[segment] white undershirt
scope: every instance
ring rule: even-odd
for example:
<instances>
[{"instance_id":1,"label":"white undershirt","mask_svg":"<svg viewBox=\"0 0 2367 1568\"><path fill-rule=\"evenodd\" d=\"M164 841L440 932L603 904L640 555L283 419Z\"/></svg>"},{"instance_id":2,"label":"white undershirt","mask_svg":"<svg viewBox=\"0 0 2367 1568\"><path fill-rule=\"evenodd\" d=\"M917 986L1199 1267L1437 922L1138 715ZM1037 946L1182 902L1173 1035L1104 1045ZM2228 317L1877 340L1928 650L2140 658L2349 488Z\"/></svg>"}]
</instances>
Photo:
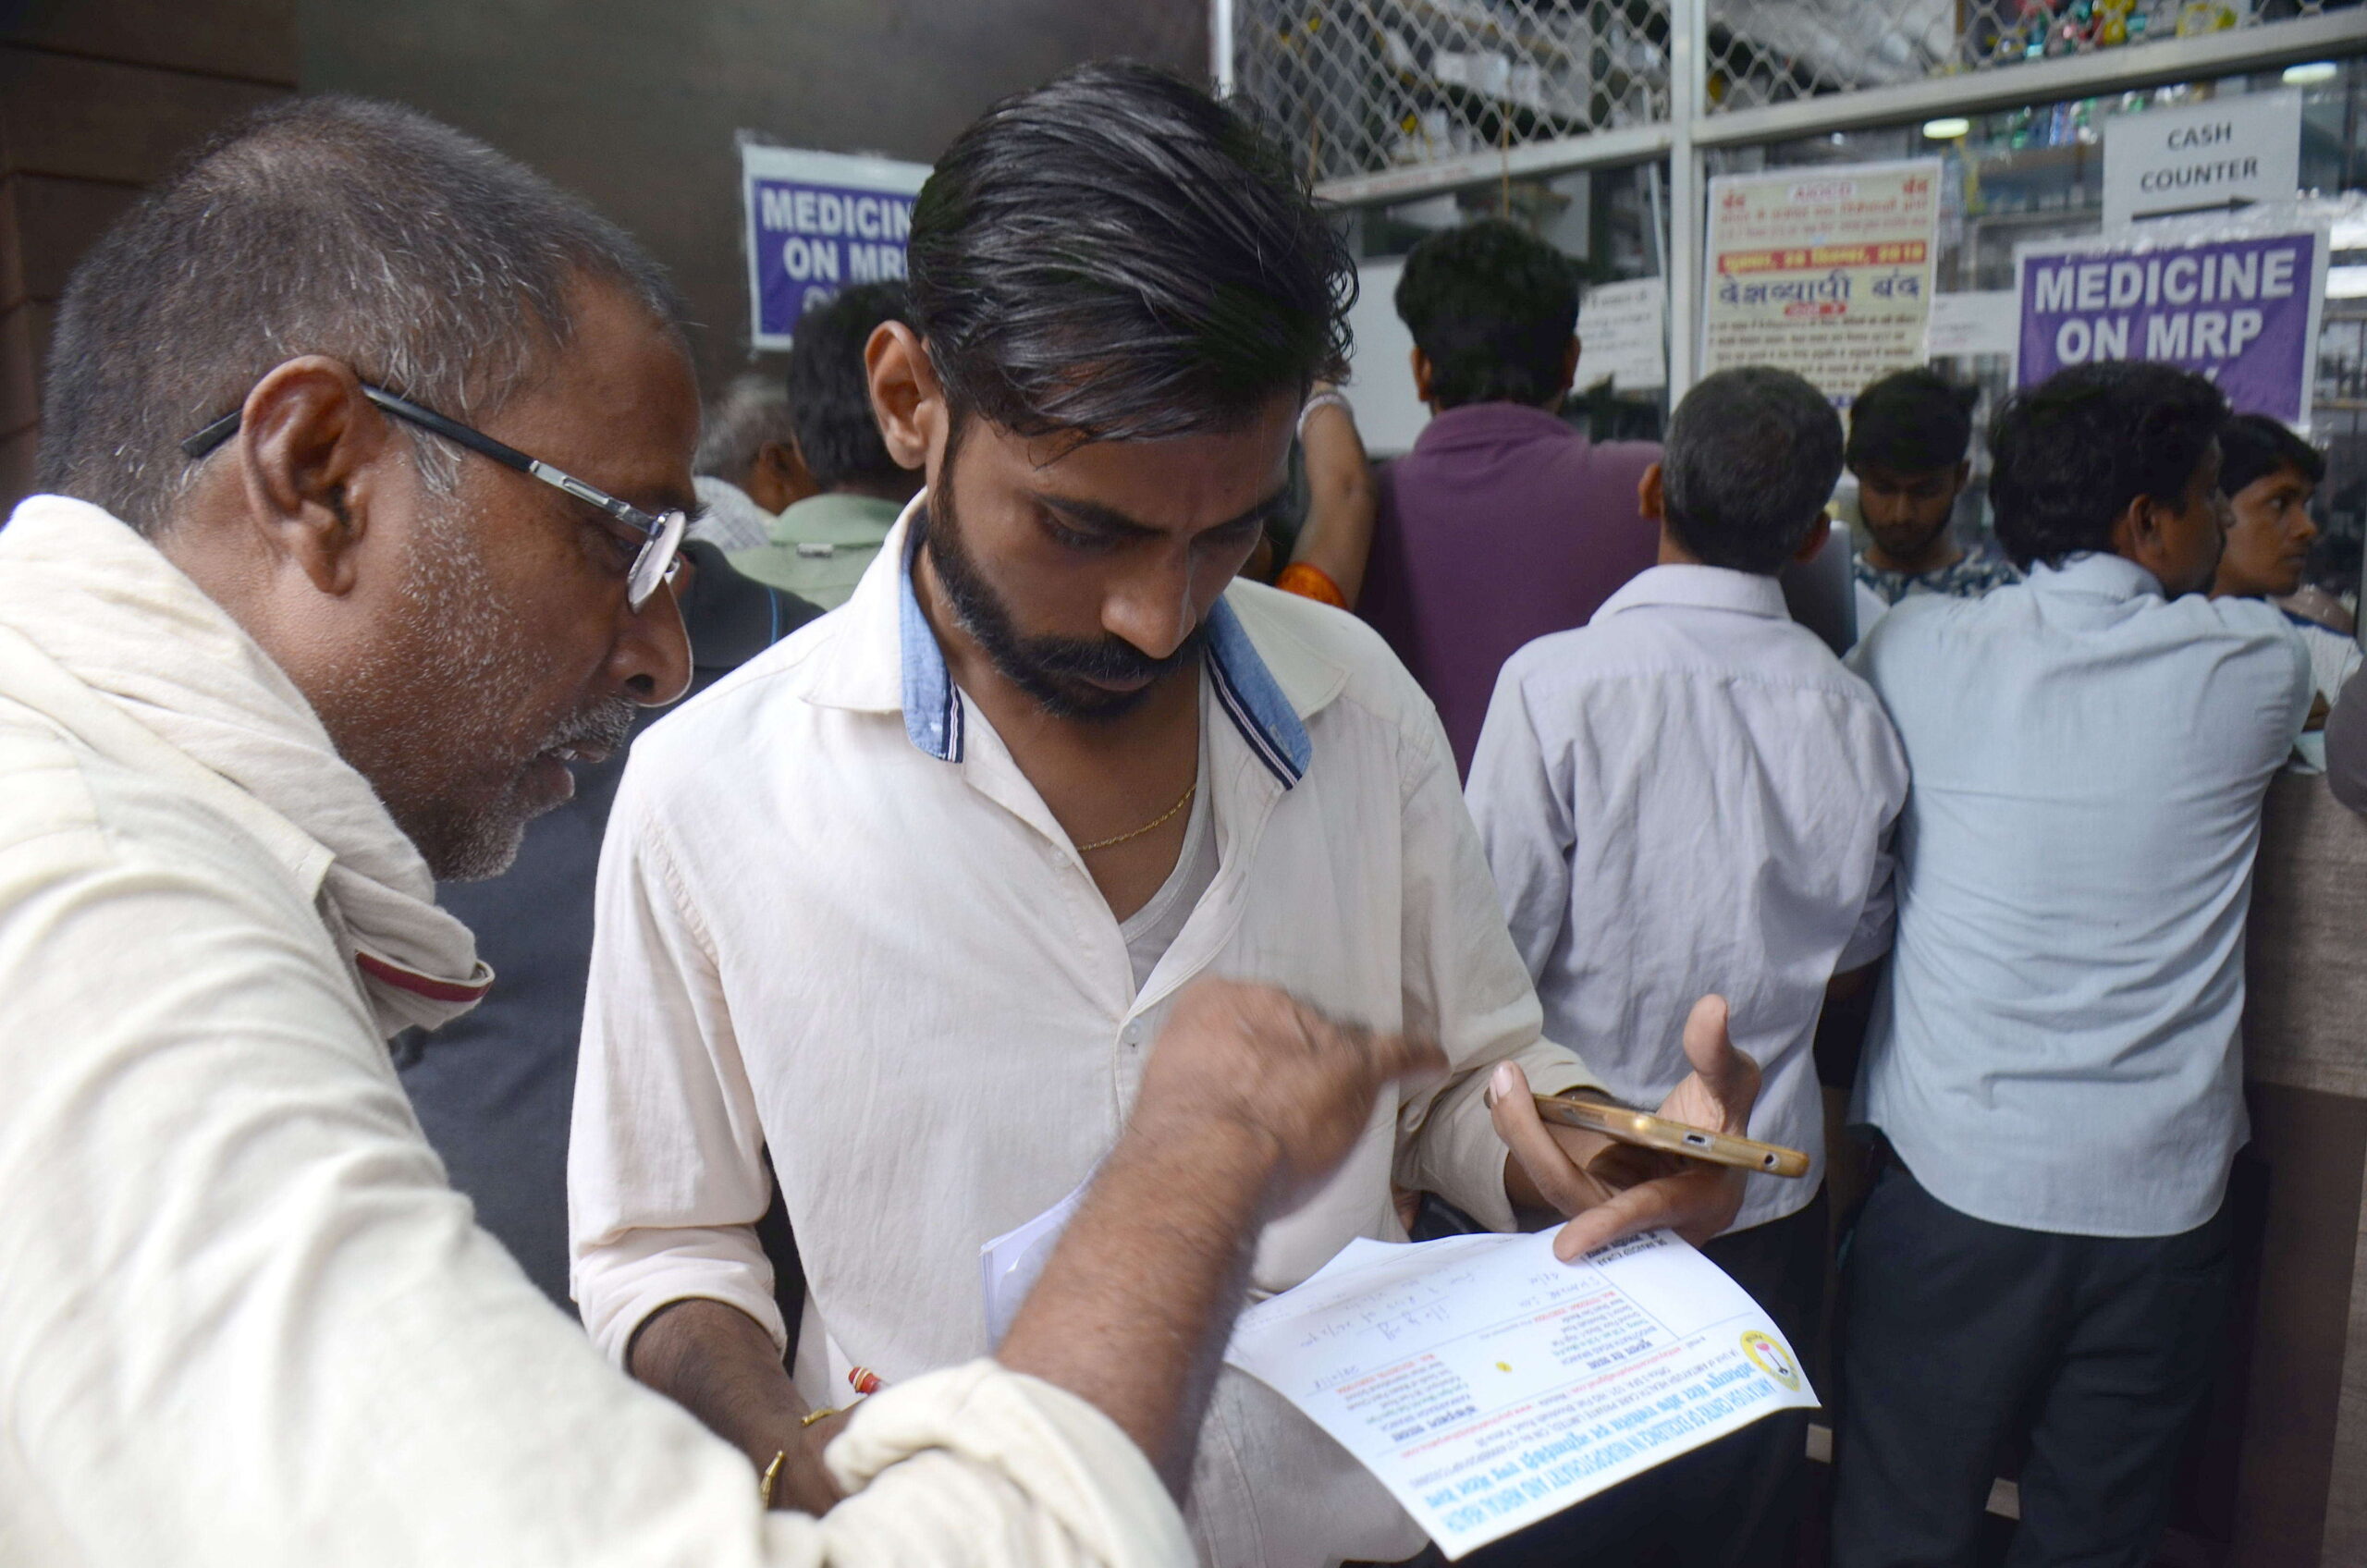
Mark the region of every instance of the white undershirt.
<instances>
[{"instance_id":1,"label":"white undershirt","mask_svg":"<svg viewBox=\"0 0 2367 1568\"><path fill-rule=\"evenodd\" d=\"M1171 873L1156 893L1119 927L1128 951L1136 990L1138 994L1213 881L1219 866L1217 841L1212 829L1211 791L1203 786L1194 793L1184 839ZM1206 780L1208 762L1204 737L1196 778Z\"/></svg>"}]
</instances>

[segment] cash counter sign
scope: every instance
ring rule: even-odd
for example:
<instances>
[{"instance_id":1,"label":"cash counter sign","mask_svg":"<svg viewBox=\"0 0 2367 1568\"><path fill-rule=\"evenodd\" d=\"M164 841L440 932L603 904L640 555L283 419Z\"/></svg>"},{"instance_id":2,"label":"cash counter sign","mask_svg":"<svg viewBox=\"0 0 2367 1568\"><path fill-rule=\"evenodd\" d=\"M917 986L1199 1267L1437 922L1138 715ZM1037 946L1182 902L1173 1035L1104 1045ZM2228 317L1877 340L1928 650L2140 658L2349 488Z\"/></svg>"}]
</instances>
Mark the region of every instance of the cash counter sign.
<instances>
[{"instance_id":1,"label":"cash counter sign","mask_svg":"<svg viewBox=\"0 0 2367 1568\"><path fill-rule=\"evenodd\" d=\"M2258 202L2290 201L2299 184L2301 94L2294 90L2217 98L2199 104L2113 116L2104 124L2103 221L2107 227L2147 219L2231 212Z\"/></svg>"}]
</instances>

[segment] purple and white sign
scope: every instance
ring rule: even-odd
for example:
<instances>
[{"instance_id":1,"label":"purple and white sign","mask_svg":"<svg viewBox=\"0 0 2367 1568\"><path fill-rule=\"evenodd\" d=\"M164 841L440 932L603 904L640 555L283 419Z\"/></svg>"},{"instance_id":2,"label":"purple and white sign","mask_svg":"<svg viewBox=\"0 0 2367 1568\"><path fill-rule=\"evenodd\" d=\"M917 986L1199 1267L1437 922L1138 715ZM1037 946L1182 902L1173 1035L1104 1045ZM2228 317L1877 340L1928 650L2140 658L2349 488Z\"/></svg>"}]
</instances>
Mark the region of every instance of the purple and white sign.
<instances>
[{"instance_id":1,"label":"purple and white sign","mask_svg":"<svg viewBox=\"0 0 2367 1568\"><path fill-rule=\"evenodd\" d=\"M914 198L930 172L927 165L875 158L742 144L743 221L750 267L753 345L757 349L786 349L803 314L851 285L903 278Z\"/></svg>"},{"instance_id":2,"label":"purple and white sign","mask_svg":"<svg viewBox=\"0 0 2367 1568\"><path fill-rule=\"evenodd\" d=\"M2152 227L2108 239L2026 246L2017 250L2018 326L2015 385L2034 386L2065 367L2103 360L2151 360L2176 364L2214 378L2234 408L2307 426L2327 251L2322 230L2173 235Z\"/></svg>"}]
</instances>

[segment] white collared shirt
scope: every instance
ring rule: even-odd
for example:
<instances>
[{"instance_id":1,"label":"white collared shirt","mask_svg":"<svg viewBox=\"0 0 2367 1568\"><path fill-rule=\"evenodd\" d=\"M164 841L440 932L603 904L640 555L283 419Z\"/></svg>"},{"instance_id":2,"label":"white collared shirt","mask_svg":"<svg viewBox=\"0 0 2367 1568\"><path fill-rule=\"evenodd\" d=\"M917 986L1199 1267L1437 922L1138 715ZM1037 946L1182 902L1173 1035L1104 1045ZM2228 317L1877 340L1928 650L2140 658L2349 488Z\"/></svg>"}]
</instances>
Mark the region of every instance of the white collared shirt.
<instances>
[{"instance_id":1,"label":"white collared shirt","mask_svg":"<svg viewBox=\"0 0 2367 1568\"><path fill-rule=\"evenodd\" d=\"M2275 606L2245 599L2163 598L2157 580L2131 561L2102 554L2079 557L1975 601L1914 597L1889 613L1850 657L1882 697L1904 744L1915 781L1898 838L1898 935L1867 1044L1858 1114L1882 1129L1919 1182L1951 1208L2004 1226L2083 1235L2159 1237L2197 1227L2217 1211L2232 1156L2246 1136L2239 1054L2243 935L2264 792L2304 721L2312 688L2307 655Z\"/></svg>"},{"instance_id":2,"label":"white collared shirt","mask_svg":"<svg viewBox=\"0 0 2367 1568\"><path fill-rule=\"evenodd\" d=\"M1254 584L1235 583L1210 614L1200 717L1219 864L1213 880L1138 994L1122 929L1067 837L981 714L954 685L910 585L910 510L852 597L650 729L634 748L608 828L570 1158L575 1293L596 1342L617 1356L649 1312L686 1295L718 1298L783 1335L753 1224L768 1204L759 1153L769 1146L810 1287L796 1377L809 1401L840 1403L851 1363L896 1382L987 1351L979 1248L1073 1190L1117 1139L1152 1044L1182 986L1203 973L1283 985L1336 1015L1437 1036L1458 1071L1443 1087L1386 1097L1339 1175L1303 1209L1268 1227L1253 1267L1261 1292L1295 1285L1356 1236L1399 1241L1391 1182L1436 1190L1498 1228L1510 1225L1503 1161L1482 1096L1490 1069L1514 1058L1545 1091L1594 1081L1573 1056L1540 1040L1537 998L1505 930L1434 712L1376 636L1348 615ZM1420 1535L1361 1467L1262 1385L1228 1370L1213 1399L1193 1487L1194 1525L1211 1562L1296 1565L1409 1555Z\"/></svg>"},{"instance_id":3,"label":"white collared shirt","mask_svg":"<svg viewBox=\"0 0 2367 1568\"><path fill-rule=\"evenodd\" d=\"M618 1375L473 1219L417 1125L386 1051L385 1032L426 1018L377 994L390 985L448 1014L474 993L468 934L432 906L427 869L291 682L239 625L149 543L91 505L36 496L0 532L0 1562L11 1568L413 1568L417 1566L816 1568L925 1562L990 1568L1187 1562L1183 1522L1150 1468L1110 1420L1072 1394L978 1361L865 1405L827 1454L850 1499L822 1521L761 1511L750 1464L673 1404Z\"/></svg>"},{"instance_id":4,"label":"white collared shirt","mask_svg":"<svg viewBox=\"0 0 2367 1568\"><path fill-rule=\"evenodd\" d=\"M1889 836L1907 790L1907 761L1872 691L1788 616L1775 579L1704 566L1662 565L1644 571L1607 600L1587 627L1534 641L1505 665L1476 753L1466 792L1517 943L1539 990L1550 1036L1576 1043L1624 1101L1656 1106L1690 1071L1679 1043L1687 1011L1707 992L1728 998L1733 1040L1764 1072L1749 1135L1810 1153L1811 1175L1800 1181L1752 1178L1736 1230L1795 1213L1813 1199L1823 1170L1823 1114L1811 1048L1828 980L1878 958L1889 943Z\"/></svg>"}]
</instances>

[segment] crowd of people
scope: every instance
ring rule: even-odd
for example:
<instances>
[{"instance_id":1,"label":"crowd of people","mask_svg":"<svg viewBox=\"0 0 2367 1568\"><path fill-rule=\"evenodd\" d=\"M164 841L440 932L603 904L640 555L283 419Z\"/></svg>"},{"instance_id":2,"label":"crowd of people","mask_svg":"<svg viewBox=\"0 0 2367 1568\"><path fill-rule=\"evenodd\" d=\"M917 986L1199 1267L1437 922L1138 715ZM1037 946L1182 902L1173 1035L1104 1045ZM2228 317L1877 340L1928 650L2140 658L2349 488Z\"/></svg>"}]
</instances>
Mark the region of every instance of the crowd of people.
<instances>
[{"instance_id":1,"label":"crowd of people","mask_svg":"<svg viewBox=\"0 0 2367 1568\"><path fill-rule=\"evenodd\" d=\"M1836 1306L1834 1565L1970 1564L1999 1463L2022 1451L2019 1562L2143 1564L2169 1518L2180 1448L2210 1388L2233 1282L2226 1180L2241 1142L2242 931L2265 790L2318 722L2336 791L2367 801L2358 649L2305 594L2320 455L2189 373L2147 362L2087 365L2005 399L1986 444L1993 539L1964 530L1975 398L1926 369L1867 387L1848 415L1786 371L1723 370L1684 394L1660 443L1592 444L1559 415L1582 361L1570 263L1513 223L1473 222L1417 246L1396 292L1431 422L1409 454L1370 465L1343 393L1354 265L1288 158L1236 111L1141 67L1086 66L995 106L946 150L914 207L908 282L851 288L803 319L783 379L744 378L703 416L670 288L630 238L493 149L405 109L330 96L272 107L196 155L93 249L60 308L37 495L0 533L0 1560L50 1564L583 1562L1333 1564L1414 1559L1420 1532L1348 1453L1219 1353L1242 1301L1301 1282L1352 1242L1559 1224L1562 1258L1660 1226L1699 1244L1806 1347ZM1806 1415L1767 1417L1483 1550L1484 1562L1789 1565L1809 1499ZM1532 1095L1593 1096L1811 1153L1806 1180L1756 1178L1544 1121ZM1826 550L1845 472L1856 478L1858 636L1845 655L1786 611L1784 573ZM979 1246L1073 1198L1060 1245L1012 1322L988 1322ZM1834 1086L1870 1156L1846 1215L1827 1188ZM1836 1071L1837 1003L1867 1022Z\"/></svg>"}]
</instances>

